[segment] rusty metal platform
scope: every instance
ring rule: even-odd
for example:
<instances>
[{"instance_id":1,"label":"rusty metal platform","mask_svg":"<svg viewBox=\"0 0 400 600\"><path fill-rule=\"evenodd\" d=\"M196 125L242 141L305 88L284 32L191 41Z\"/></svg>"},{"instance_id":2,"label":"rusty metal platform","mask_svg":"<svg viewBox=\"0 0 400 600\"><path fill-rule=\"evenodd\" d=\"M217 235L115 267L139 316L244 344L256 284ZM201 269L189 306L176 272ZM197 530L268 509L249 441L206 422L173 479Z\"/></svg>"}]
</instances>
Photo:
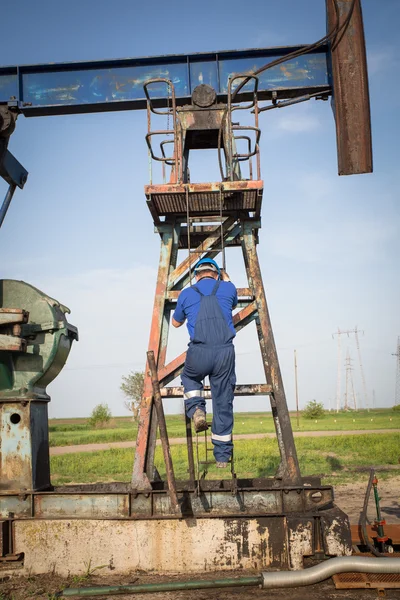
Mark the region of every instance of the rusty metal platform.
<instances>
[{"instance_id":1,"label":"rusty metal platform","mask_svg":"<svg viewBox=\"0 0 400 600\"><path fill-rule=\"evenodd\" d=\"M314 477L305 477L299 486L278 486L273 479L238 479L237 488L233 493L232 480L201 480L200 491L189 481L177 481L177 492L181 509L178 514L173 510L166 482L154 482L152 491L133 489L131 484L114 482L110 483L59 486L50 491L18 493L4 490L0 496L0 519L8 519L11 512L14 519L54 519L63 518L94 519L130 519L134 520L167 518L175 519L195 517L200 518L219 517L277 516L297 514L318 517L322 516L333 507L333 490L331 486L322 486L320 480Z\"/></svg>"},{"instance_id":2,"label":"rusty metal platform","mask_svg":"<svg viewBox=\"0 0 400 600\"><path fill-rule=\"evenodd\" d=\"M171 214L178 215L187 213L187 199L189 204L190 216L205 215L217 215L221 214L225 216L237 212L250 212L259 217L261 210L263 187L264 183L260 180L250 180L242 181L196 183L192 184L162 184L145 186L145 193L149 209L154 219Z\"/></svg>"}]
</instances>

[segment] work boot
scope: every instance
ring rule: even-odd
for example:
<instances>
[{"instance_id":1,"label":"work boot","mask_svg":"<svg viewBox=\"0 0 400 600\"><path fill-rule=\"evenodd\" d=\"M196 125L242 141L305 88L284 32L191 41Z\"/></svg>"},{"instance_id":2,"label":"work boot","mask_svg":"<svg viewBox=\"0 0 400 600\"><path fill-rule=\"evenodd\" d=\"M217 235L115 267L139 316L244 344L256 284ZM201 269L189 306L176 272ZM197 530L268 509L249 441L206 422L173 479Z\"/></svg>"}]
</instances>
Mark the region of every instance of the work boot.
<instances>
[{"instance_id":1,"label":"work boot","mask_svg":"<svg viewBox=\"0 0 400 600\"><path fill-rule=\"evenodd\" d=\"M217 468L226 468L228 466L228 462L226 462L216 461L216 464Z\"/></svg>"},{"instance_id":2,"label":"work boot","mask_svg":"<svg viewBox=\"0 0 400 600\"><path fill-rule=\"evenodd\" d=\"M193 415L193 421L196 434L207 430L208 428L205 412L199 408L196 408L196 409Z\"/></svg>"}]
</instances>

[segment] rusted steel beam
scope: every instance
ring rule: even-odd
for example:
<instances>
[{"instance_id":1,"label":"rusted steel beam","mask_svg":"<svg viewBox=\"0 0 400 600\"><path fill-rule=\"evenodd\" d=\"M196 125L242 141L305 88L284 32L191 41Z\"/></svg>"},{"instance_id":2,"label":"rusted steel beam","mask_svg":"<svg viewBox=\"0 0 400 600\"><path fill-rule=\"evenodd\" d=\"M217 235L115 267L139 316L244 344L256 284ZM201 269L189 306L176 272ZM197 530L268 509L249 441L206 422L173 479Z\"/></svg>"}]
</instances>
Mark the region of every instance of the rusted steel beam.
<instances>
[{"instance_id":1,"label":"rusted steel beam","mask_svg":"<svg viewBox=\"0 0 400 600\"><path fill-rule=\"evenodd\" d=\"M184 365L186 357L186 352L183 352L178 356L167 364L166 366L159 370L158 375L159 380L161 386L165 386L172 381L179 375Z\"/></svg>"},{"instance_id":2,"label":"rusted steel beam","mask_svg":"<svg viewBox=\"0 0 400 600\"><path fill-rule=\"evenodd\" d=\"M243 384L235 386L234 393L235 396L258 396L269 395L272 391L272 386L265 384ZM174 387L163 387L161 390L161 396L164 398L183 398L183 386L176 386ZM210 386L204 386L205 398L212 398Z\"/></svg>"},{"instance_id":3,"label":"rusted steel beam","mask_svg":"<svg viewBox=\"0 0 400 600\"><path fill-rule=\"evenodd\" d=\"M241 229L239 224L237 224L232 228L225 232L223 237L224 241L224 247L229 246L230 242L236 239L240 234ZM188 270L179 280L176 284L175 287L183 288L190 283L190 275ZM215 259L221 251L217 250L211 250L204 253L202 257L205 258L211 258ZM220 225L218 228L220 229Z\"/></svg>"},{"instance_id":4,"label":"rusted steel beam","mask_svg":"<svg viewBox=\"0 0 400 600\"><path fill-rule=\"evenodd\" d=\"M153 475L156 427L157 423L152 407L153 401L153 392L151 378L148 373L150 368L146 364L143 396L141 401L136 448L132 479L132 484L138 489L150 488ZM161 332L164 313L167 284L173 249L174 236L172 223L166 226L161 245L160 260L155 295L149 342L149 347L158 359L161 343Z\"/></svg>"},{"instance_id":5,"label":"rusted steel beam","mask_svg":"<svg viewBox=\"0 0 400 600\"><path fill-rule=\"evenodd\" d=\"M233 316L233 323L237 332L244 328L247 325L256 318L257 310L257 305L255 301L254 301L246 307L241 310Z\"/></svg>"},{"instance_id":6,"label":"rusted steel beam","mask_svg":"<svg viewBox=\"0 0 400 600\"><path fill-rule=\"evenodd\" d=\"M217 245L221 239L221 227L216 225L215 231L199 246L183 261L176 268L169 276L168 283L168 289L171 290L185 274L187 270L197 262L201 257L201 255ZM234 217L230 217L225 220L222 228L225 234L234 224L235 220Z\"/></svg>"},{"instance_id":7,"label":"rusted steel beam","mask_svg":"<svg viewBox=\"0 0 400 600\"><path fill-rule=\"evenodd\" d=\"M339 175L370 173L373 169L371 127L368 77L362 12L360 0L355 0L354 9L347 29L342 31L331 45L331 58L333 85L333 108L336 124L338 163L338 169ZM353 0L338 0L337 4L339 9L339 25L343 23L348 16ZM336 15L334 0L326 0L328 31L332 30L336 23Z\"/></svg>"},{"instance_id":8,"label":"rusted steel beam","mask_svg":"<svg viewBox=\"0 0 400 600\"><path fill-rule=\"evenodd\" d=\"M157 373L157 368L153 351L147 351L147 361L149 366L154 398L154 402L157 414L160 436L166 471L169 492L172 508L174 512L179 512L179 505L177 495L176 484L167 430L166 422L165 418Z\"/></svg>"},{"instance_id":9,"label":"rusted steel beam","mask_svg":"<svg viewBox=\"0 0 400 600\"><path fill-rule=\"evenodd\" d=\"M146 185L144 188L146 196L163 193L174 194L184 194L187 186L189 194L209 192L218 194L221 188L225 192L233 193L238 191L255 190L263 190L264 184L263 180L243 180L241 181L234 181L219 183L221 182L208 182L184 184L174 184L170 183L151 185Z\"/></svg>"},{"instance_id":10,"label":"rusted steel beam","mask_svg":"<svg viewBox=\"0 0 400 600\"><path fill-rule=\"evenodd\" d=\"M266 379L272 386L273 392L270 397L272 411L281 458L281 463L276 478L282 478L285 483L296 484L301 481L299 466L283 384L267 303L258 259L253 231L253 226L251 222L244 221L242 224L243 228L242 246L246 270L250 287L256 299L255 302L257 311L256 324Z\"/></svg>"},{"instance_id":11,"label":"rusted steel beam","mask_svg":"<svg viewBox=\"0 0 400 600\"><path fill-rule=\"evenodd\" d=\"M161 387L165 386L172 381L179 375L184 365L186 357L186 352L184 352L158 371L158 377ZM233 322L236 330L238 331L242 328L249 322L254 319L257 308L256 303L254 302L249 305L234 315Z\"/></svg>"},{"instance_id":12,"label":"rusted steel beam","mask_svg":"<svg viewBox=\"0 0 400 600\"><path fill-rule=\"evenodd\" d=\"M248 288L237 288L237 293L239 301L240 300L251 299L253 298L252 291ZM176 302L178 298L181 291L182 290L169 290L166 295L166 299L170 302Z\"/></svg>"}]
</instances>

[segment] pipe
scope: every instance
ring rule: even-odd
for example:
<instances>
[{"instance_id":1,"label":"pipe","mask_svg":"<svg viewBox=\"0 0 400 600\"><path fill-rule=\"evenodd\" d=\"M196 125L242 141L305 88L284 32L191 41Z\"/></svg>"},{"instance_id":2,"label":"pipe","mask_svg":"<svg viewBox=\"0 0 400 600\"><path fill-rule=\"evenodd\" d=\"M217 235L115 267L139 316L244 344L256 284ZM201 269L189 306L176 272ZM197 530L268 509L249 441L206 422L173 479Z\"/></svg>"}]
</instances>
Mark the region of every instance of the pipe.
<instances>
[{"instance_id":1,"label":"pipe","mask_svg":"<svg viewBox=\"0 0 400 600\"><path fill-rule=\"evenodd\" d=\"M16 184L10 184L9 188L7 192L4 200L2 205L0 209L0 227L1 227L5 218L16 188Z\"/></svg>"},{"instance_id":2,"label":"pipe","mask_svg":"<svg viewBox=\"0 0 400 600\"><path fill-rule=\"evenodd\" d=\"M366 545L372 554L377 557L382 557L383 555L379 551L371 542L369 538L366 526L367 520L367 513L369 500L375 474L373 469L370 470L370 475L364 499L363 508L360 514L359 524L360 524L363 540Z\"/></svg>"},{"instance_id":3,"label":"pipe","mask_svg":"<svg viewBox=\"0 0 400 600\"><path fill-rule=\"evenodd\" d=\"M199 580L180 582L173 582L158 584L129 585L117 586L100 586L84 588L68 588L58 593L56 597L70 597L74 596L85 597L92 597L104 595L121 595L129 593L150 593L197 589L209 589L245 586L260 586L265 589L270 588L296 587L316 584L338 573L349 572L396 574L400 574L400 558L389 558L381 559L369 557L350 556L332 558L315 566L299 571L264 572L258 576L238 578L228 578L216 580Z\"/></svg>"},{"instance_id":4,"label":"pipe","mask_svg":"<svg viewBox=\"0 0 400 600\"><path fill-rule=\"evenodd\" d=\"M68 588L58 593L56 597L69 597L74 596L85 597L92 597L104 595L119 595L137 593L150 593L197 589L208 589L245 586L261 586L263 578L261 574L253 577L232 578L228 578L216 580L203 580L179 582L173 582L157 584L130 585L114 586L100 586L84 588Z\"/></svg>"},{"instance_id":5,"label":"pipe","mask_svg":"<svg viewBox=\"0 0 400 600\"><path fill-rule=\"evenodd\" d=\"M295 587L316 584L336 574L345 572L376 573L391 573L400 574L400 558L379 558L369 557L350 556L346 557L338 557L330 559L317 565L301 571L262 572L263 581L262 586L264 588L272 588Z\"/></svg>"}]
</instances>

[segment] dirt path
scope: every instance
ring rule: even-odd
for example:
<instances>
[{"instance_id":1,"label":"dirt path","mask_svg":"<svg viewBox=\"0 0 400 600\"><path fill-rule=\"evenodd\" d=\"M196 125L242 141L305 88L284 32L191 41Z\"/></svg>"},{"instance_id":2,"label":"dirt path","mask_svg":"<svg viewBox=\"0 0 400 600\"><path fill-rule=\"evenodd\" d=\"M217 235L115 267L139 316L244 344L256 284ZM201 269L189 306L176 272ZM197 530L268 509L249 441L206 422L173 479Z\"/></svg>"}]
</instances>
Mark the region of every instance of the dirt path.
<instances>
[{"instance_id":1,"label":"dirt path","mask_svg":"<svg viewBox=\"0 0 400 600\"><path fill-rule=\"evenodd\" d=\"M360 512L361 512L368 480L368 474L366 474L364 483L359 483L340 485L334 486L335 502L349 517L351 523L355 524L359 522ZM400 525L400 475L386 480L382 479L378 481L379 492L382 515L388 524L396 524ZM376 516L373 494L371 494L368 510L368 518L373 522Z\"/></svg>"},{"instance_id":2,"label":"dirt path","mask_svg":"<svg viewBox=\"0 0 400 600\"><path fill-rule=\"evenodd\" d=\"M79 445L74 445L54 447L50 448L50 456L56 456L70 453L87 452L92 452L100 450L106 450L114 448L134 448L136 445L136 441L122 441L120 442L98 443ZM318 431L294 432L294 437L323 437L349 435L376 434L399 433L400 429L375 429L371 430L330 431ZM275 433L260 433L256 434L239 434L234 436L234 440L256 439L271 438L275 438ZM170 438L170 445L182 444L186 444L186 438ZM160 445L160 440L157 440L157 444Z\"/></svg>"}]
</instances>

